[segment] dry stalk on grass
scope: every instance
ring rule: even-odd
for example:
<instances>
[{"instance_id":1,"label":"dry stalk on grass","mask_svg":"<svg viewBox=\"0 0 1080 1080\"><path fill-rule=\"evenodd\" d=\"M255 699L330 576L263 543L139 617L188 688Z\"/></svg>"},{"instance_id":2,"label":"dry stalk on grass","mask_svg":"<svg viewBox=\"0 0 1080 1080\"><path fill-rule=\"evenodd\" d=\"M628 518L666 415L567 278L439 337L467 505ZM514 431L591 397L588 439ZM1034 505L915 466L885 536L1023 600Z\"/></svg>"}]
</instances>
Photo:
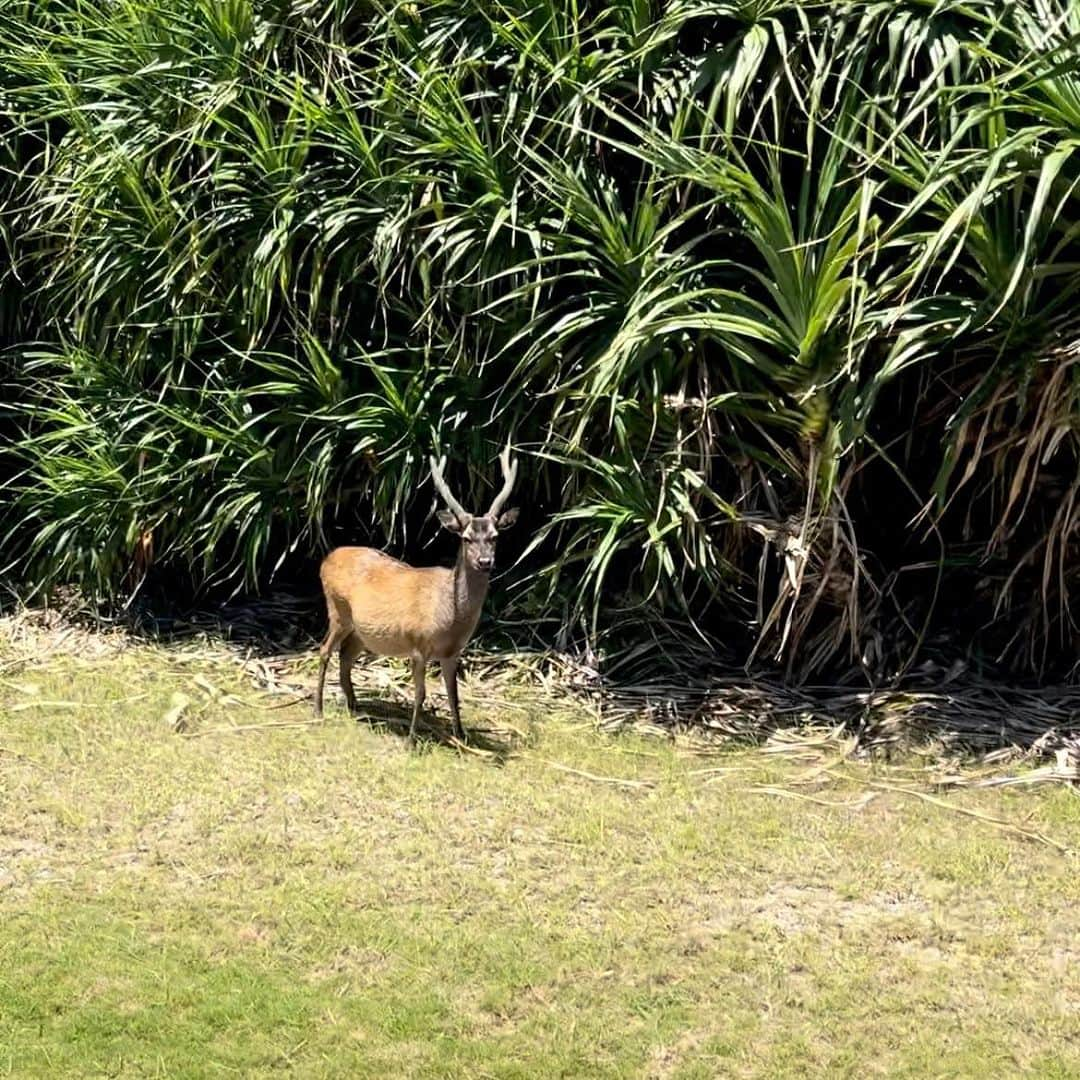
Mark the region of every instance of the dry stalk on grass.
<instances>
[{"instance_id":1,"label":"dry stalk on grass","mask_svg":"<svg viewBox=\"0 0 1080 1080\"><path fill-rule=\"evenodd\" d=\"M190 739L223 734L241 734L270 729L303 728L325 726L325 720L312 719L300 721L275 721L260 723L240 725L223 725L204 729L185 731L181 731L182 737Z\"/></svg>"},{"instance_id":2,"label":"dry stalk on grass","mask_svg":"<svg viewBox=\"0 0 1080 1080\"><path fill-rule=\"evenodd\" d=\"M639 789L650 789L656 786L655 781L604 776L581 770L545 758L535 758L538 762L556 770L594 782L609 785Z\"/></svg>"},{"instance_id":3,"label":"dry stalk on grass","mask_svg":"<svg viewBox=\"0 0 1080 1080\"><path fill-rule=\"evenodd\" d=\"M894 792L918 799L949 811L979 820L1017 835L1053 848L1064 854L1069 854L1071 850L1068 846L1033 830L1027 829L1005 819L954 804L924 792L902 786L873 781L869 785L877 790Z\"/></svg>"},{"instance_id":4,"label":"dry stalk on grass","mask_svg":"<svg viewBox=\"0 0 1080 1080\"><path fill-rule=\"evenodd\" d=\"M839 801L820 798L773 785L757 785L743 790L757 794L762 794L805 802L830 808L847 809L856 811L861 810L878 796L873 792L868 792L856 799L849 801Z\"/></svg>"}]
</instances>

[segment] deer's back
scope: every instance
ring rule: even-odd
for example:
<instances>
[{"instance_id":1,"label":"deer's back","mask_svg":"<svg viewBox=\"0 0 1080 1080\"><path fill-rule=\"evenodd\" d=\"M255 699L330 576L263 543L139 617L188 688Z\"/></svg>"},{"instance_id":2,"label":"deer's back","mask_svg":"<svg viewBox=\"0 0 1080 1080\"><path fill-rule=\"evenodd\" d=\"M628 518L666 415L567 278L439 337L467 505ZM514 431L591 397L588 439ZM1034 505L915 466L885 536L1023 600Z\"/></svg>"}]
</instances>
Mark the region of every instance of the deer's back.
<instances>
[{"instance_id":1,"label":"deer's back","mask_svg":"<svg viewBox=\"0 0 1080 1080\"><path fill-rule=\"evenodd\" d=\"M384 655L408 656L418 652L437 656L444 651L448 620L445 599L451 588L451 571L438 567L416 568L375 549L362 547L340 547L331 552L322 563L320 577L332 615L351 628L370 651Z\"/></svg>"}]
</instances>

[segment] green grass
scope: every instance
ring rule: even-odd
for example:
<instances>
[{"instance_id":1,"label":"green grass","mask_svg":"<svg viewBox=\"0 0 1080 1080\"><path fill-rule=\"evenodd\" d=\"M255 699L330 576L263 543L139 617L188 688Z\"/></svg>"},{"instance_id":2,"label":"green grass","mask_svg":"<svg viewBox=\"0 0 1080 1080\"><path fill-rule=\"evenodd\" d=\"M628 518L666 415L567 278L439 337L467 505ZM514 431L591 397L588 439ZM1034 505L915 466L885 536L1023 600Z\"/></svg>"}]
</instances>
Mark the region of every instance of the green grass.
<instances>
[{"instance_id":1,"label":"green grass","mask_svg":"<svg viewBox=\"0 0 1080 1080\"><path fill-rule=\"evenodd\" d=\"M1080 995L1076 987L1080 884L1075 858L915 799L883 792L857 810L767 796L751 789L764 783L854 806L885 766L859 765L799 787L807 760L740 749L704 758L684 745L635 736L599 737L585 714L513 691L493 703L475 682L465 696L466 723L505 719L521 732L504 764L438 746L410 755L399 737L331 711L326 723L212 734L225 725L309 720L308 702L269 711L232 664L143 647L103 656L58 656L0 671L0 1074L20 1076L256 1076L595 1077L1076 1075L1080 1067ZM946 796L957 805L1009 818L1072 846L1080 843L1080 798L1064 788L1031 791L973 790ZM189 731L178 735L164 719L178 691L190 697ZM607 784L552 766L652 784L641 788Z\"/></svg>"}]
</instances>

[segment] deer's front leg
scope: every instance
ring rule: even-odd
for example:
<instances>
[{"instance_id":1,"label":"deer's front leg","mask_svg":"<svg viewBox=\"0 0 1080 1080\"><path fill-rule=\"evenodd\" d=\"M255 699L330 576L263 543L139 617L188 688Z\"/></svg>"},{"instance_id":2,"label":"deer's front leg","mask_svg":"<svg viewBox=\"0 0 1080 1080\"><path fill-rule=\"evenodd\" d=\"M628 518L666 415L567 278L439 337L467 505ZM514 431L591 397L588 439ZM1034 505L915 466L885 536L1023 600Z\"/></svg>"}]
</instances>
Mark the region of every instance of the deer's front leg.
<instances>
[{"instance_id":1,"label":"deer's front leg","mask_svg":"<svg viewBox=\"0 0 1080 1080\"><path fill-rule=\"evenodd\" d=\"M456 656L440 661L443 678L445 682L455 737L464 742L466 738L460 718L457 680L458 662L459 658Z\"/></svg>"},{"instance_id":2,"label":"deer's front leg","mask_svg":"<svg viewBox=\"0 0 1080 1080\"><path fill-rule=\"evenodd\" d=\"M425 662L424 657L413 657L412 666L414 685L414 705L409 733L409 740L412 745L416 745L416 728L418 719L426 697Z\"/></svg>"}]
</instances>

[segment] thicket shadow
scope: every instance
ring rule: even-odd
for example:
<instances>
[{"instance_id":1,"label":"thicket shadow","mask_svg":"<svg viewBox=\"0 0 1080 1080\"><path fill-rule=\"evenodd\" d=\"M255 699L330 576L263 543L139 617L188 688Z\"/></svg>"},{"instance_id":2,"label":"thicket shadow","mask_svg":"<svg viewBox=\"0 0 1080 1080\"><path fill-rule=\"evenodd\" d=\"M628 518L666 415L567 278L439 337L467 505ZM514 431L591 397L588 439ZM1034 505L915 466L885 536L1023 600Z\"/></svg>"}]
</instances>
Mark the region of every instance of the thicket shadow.
<instances>
[{"instance_id":1,"label":"thicket shadow","mask_svg":"<svg viewBox=\"0 0 1080 1080\"><path fill-rule=\"evenodd\" d=\"M326 629L326 608L322 594L315 590L275 592L265 596L235 599L217 604L196 600L180 604L156 590L141 597L115 614L115 620L135 635L159 642L182 642L198 636L210 636L246 650L250 655L260 657L295 657L316 650Z\"/></svg>"}]
</instances>

